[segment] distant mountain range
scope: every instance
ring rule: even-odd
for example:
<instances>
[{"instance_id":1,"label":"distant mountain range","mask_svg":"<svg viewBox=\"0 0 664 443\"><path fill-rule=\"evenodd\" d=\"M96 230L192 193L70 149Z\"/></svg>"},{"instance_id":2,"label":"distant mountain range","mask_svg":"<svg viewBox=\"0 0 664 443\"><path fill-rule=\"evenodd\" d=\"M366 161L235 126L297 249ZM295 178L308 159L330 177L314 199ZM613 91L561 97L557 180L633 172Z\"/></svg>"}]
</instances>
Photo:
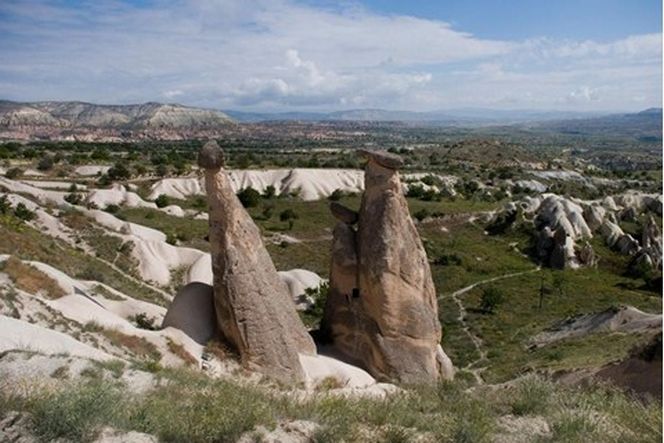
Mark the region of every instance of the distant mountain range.
<instances>
[{"instance_id":1,"label":"distant mountain range","mask_svg":"<svg viewBox=\"0 0 664 443\"><path fill-rule=\"evenodd\" d=\"M582 119L560 120L543 122L533 125L534 128L547 130L555 132L576 135L598 135L636 138L642 141L662 141L662 108L650 108L637 113L617 114Z\"/></svg>"},{"instance_id":2,"label":"distant mountain range","mask_svg":"<svg viewBox=\"0 0 664 443\"><path fill-rule=\"evenodd\" d=\"M273 113L257 113L228 110L224 112L239 122L294 121L351 121L420 123L435 125L488 125L521 123L525 122L568 119L596 117L603 114L565 111L502 110L498 110L475 108L458 109L424 112L383 110L379 109L360 109L330 112L295 112Z\"/></svg>"},{"instance_id":3,"label":"distant mountain range","mask_svg":"<svg viewBox=\"0 0 664 443\"><path fill-rule=\"evenodd\" d=\"M36 139L110 140L136 138L180 139L205 135L214 135L233 123L232 119L221 111L189 107L173 104L150 103L131 105L100 105L81 102L43 102L23 103L7 101L0 101L0 139Z\"/></svg>"},{"instance_id":4,"label":"distant mountain range","mask_svg":"<svg viewBox=\"0 0 664 443\"><path fill-rule=\"evenodd\" d=\"M648 139L661 139L662 123L662 108L653 108L632 114L607 114L560 111L465 109L426 112L398 111L375 109L361 109L320 113L310 112L262 113L205 109L173 104L150 103L130 105L102 105L80 102L57 102L53 101L25 103L0 100L0 140L24 139L93 140L164 139L180 139L219 136L236 127L236 123L283 122L399 122L414 125L471 127L517 125L531 129L584 135L597 133L625 135Z\"/></svg>"}]
</instances>

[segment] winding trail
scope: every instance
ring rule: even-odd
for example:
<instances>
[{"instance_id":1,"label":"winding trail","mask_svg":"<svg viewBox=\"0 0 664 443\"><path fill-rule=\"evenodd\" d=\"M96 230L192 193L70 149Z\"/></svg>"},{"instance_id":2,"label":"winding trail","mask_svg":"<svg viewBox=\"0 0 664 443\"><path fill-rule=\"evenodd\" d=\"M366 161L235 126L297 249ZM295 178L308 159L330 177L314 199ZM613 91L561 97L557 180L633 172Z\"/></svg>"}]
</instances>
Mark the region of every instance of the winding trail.
<instances>
[{"instance_id":1,"label":"winding trail","mask_svg":"<svg viewBox=\"0 0 664 443\"><path fill-rule=\"evenodd\" d=\"M441 295L439 299L451 297L457 305L459 309L459 314L457 318L463 329L472 342L479 356L477 359L466 365L463 369L472 373L475 379L478 384L485 384L481 374L487 367L476 367L476 365L486 361L487 356L487 352L484 348L482 339L480 338L471 331L466 320L466 309L463 304L460 296L481 285L505 279L540 271L541 267L539 266L533 269L503 275L482 280L460 289L448 295Z\"/></svg>"}]
</instances>

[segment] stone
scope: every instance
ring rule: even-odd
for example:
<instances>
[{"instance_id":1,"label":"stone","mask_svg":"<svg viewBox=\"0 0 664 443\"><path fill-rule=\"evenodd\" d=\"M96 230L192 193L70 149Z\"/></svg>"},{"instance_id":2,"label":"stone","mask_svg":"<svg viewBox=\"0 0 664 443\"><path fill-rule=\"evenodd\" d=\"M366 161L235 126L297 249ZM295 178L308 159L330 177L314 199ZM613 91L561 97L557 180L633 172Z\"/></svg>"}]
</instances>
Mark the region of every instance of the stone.
<instances>
[{"instance_id":1,"label":"stone","mask_svg":"<svg viewBox=\"0 0 664 443\"><path fill-rule=\"evenodd\" d=\"M578 254L578 258L581 264L585 266L592 267L597 266L597 258L593 248L590 243L586 241L583 246L580 250Z\"/></svg>"},{"instance_id":2,"label":"stone","mask_svg":"<svg viewBox=\"0 0 664 443\"><path fill-rule=\"evenodd\" d=\"M198 157L198 165L203 169L218 169L224 166L225 161L223 151L219 147L215 140L211 140L206 142L200 151Z\"/></svg>"},{"instance_id":3,"label":"stone","mask_svg":"<svg viewBox=\"0 0 664 443\"><path fill-rule=\"evenodd\" d=\"M377 379L409 383L430 381L452 377L451 363L440 347L441 327L438 318L436 294L426 253L408 210L397 168L401 164L390 154L371 151L365 169L365 189L359 214L358 231L343 223L338 223L334 230L329 294L323 321L324 329L336 348L352 360L358 362Z\"/></svg>"},{"instance_id":4,"label":"stone","mask_svg":"<svg viewBox=\"0 0 664 443\"><path fill-rule=\"evenodd\" d=\"M578 261L576 257L574 246L574 241L572 237L563 226L555 230L553 236L553 246L549 260L549 264L551 268L557 269L574 268L578 267Z\"/></svg>"},{"instance_id":5,"label":"stone","mask_svg":"<svg viewBox=\"0 0 664 443\"><path fill-rule=\"evenodd\" d=\"M589 227L594 230L600 227L603 222L606 216L606 209L599 205L587 205L583 210L583 216L587 223Z\"/></svg>"},{"instance_id":6,"label":"stone","mask_svg":"<svg viewBox=\"0 0 664 443\"><path fill-rule=\"evenodd\" d=\"M366 157L370 161L372 161L385 168L396 170L402 167L404 163L403 158L395 154L390 153L385 151L374 151L361 149L357 151L362 155Z\"/></svg>"},{"instance_id":7,"label":"stone","mask_svg":"<svg viewBox=\"0 0 664 443\"><path fill-rule=\"evenodd\" d=\"M359 214L355 211L337 202L331 202L329 207L332 214L336 219L346 224L351 225L356 224L359 219Z\"/></svg>"},{"instance_id":8,"label":"stone","mask_svg":"<svg viewBox=\"0 0 664 443\"><path fill-rule=\"evenodd\" d=\"M639 242L635 239L629 234L623 234L618 240L615 245L615 248L623 255L633 255L637 253L640 249Z\"/></svg>"},{"instance_id":9,"label":"stone","mask_svg":"<svg viewBox=\"0 0 664 443\"><path fill-rule=\"evenodd\" d=\"M205 170L205 186L208 195L209 211L209 231L212 261L214 300L217 322L225 338L237 351L244 367L261 372L269 377L285 382L299 382L304 380L304 373L299 360L299 353L315 354L315 345L299 317L286 285L280 278L262 240L260 231L242 205L234 192L226 171L221 168L219 160L223 155L215 142L208 142L200 153L199 164L210 167Z\"/></svg>"},{"instance_id":10,"label":"stone","mask_svg":"<svg viewBox=\"0 0 664 443\"><path fill-rule=\"evenodd\" d=\"M207 284L199 282L193 282L184 286L180 289L170 305L162 323L162 328L173 327L182 331L188 336L198 343L204 345L218 333L214 304L214 294L213 287Z\"/></svg>"},{"instance_id":11,"label":"stone","mask_svg":"<svg viewBox=\"0 0 664 443\"><path fill-rule=\"evenodd\" d=\"M159 440L153 435L132 431L126 432L117 430L110 427L107 427L102 429L102 430L94 443L158 443Z\"/></svg>"}]
</instances>

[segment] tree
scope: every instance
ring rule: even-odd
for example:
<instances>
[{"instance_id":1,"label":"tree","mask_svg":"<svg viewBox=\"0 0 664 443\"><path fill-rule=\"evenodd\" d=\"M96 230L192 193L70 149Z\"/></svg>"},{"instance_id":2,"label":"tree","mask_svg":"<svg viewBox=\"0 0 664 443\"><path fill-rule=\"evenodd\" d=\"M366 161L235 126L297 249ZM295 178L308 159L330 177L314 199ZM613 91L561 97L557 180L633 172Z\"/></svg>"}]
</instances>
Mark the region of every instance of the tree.
<instances>
[{"instance_id":1,"label":"tree","mask_svg":"<svg viewBox=\"0 0 664 443\"><path fill-rule=\"evenodd\" d=\"M276 188L272 185L268 185L265 189L263 193L263 198L268 199L274 198L276 195Z\"/></svg>"},{"instance_id":2,"label":"tree","mask_svg":"<svg viewBox=\"0 0 664 443\"><path fill-rule=\"evenodd\" d=\"M2 195L0 198L0 214L4 215L8 213L11 208L11 205L8 199L7 195Z\"/></svg>"},{"instance_id":3,"label":"tree","mask_svg":"<svg viewBox=\"0 0 664 443\"><path fill-rule=\"evenodd\" d=\"M337 188L328 196L328 200L333 201L339 201L344 195L343 191L341 189Z\"/></svg>"},{"instance_id":4,"label":"tree","mask_svg":"<svg viewBox=\"0 0 664 443\"><path fill-rule=\"evenodd\" d=\"M162 177L167 175L168 173L168 169L167 165L161 163L157 165L155 169L155 174L158 176Z\"/></svg>"},{"instance_id":5,"label":"tree","mask_svg":"<svg viewBox=\"0 0 664 443\"><path fill-rule=\"evenodd\" d=\"M237 195L239 199L243 206L247 208L250 207L255 207L259 204L261 197L260 193L252 187L248 187L241 190Z\"/></svg>"},{"instance_id":6,"label":"tree","mask_svg":"<svg viewBox=\"0 0 664 443\"><path fill-rule=\"evenodd\" d=\"M483 290L481 297L480 304L480 309L486 313L494 313L494 310L505 300L504 293L500 289L493 287L488 287Z\"/></svg>"},{"instance_id":7,"label":"tree","mask_svg":"<svg viewBox=\"0 0 664 443\"><path fill-rule=\"evenodd\" d=\"M35 218L35 214L34 212L29 210L24 203L20 202L21 203L18 203L14 211L14 215L18 218L25 221L29 221L34 219Z\"/></svg>"},{"instance_id":8,"label":"tree","mask_svg":"<svg viewBox=\"0 0 664 443\"><path fill-rule=\"evenodd\" d=\"M121 180L126 180L131 178L131 172L124 163L116 162L107 172L107 174L110 179L114 181Z\"/></svg>"},{"instance_id":9,"label":"tree","mask_svg":"<svg viewBox=\"0 0 664 443\"><path fill-rule=\"evenodd\" d=\"M299 218L298 214L292 209L291 210L290 208L285 210L280 213L280 220L283 222L288 222L289 227L287 229L292 230L294 223L295 220Z\"/></svg>"},{"instance_id":10,"label":"tree","mask_svg":"<svg viewBox=\"0 0 664 443\"><path fill-rule=\"evenodd\" d=\"M168 196L164 194L160 194L155 200L155 204L156 204L158 208L162 208L168 206L170 202Z\"/></svg>"},{"instance_id":11,"label":"tree","mask_svg":"<svg viewBox=\"0 0 664 443\"><path fill-rule=\"evenodd\" d=\"M13 180L18 178L22 176L24 171L18 167L14 167L7 170L5 174L5 177Z\"/></svg>"},{"instance_id":12,"label":"tree","mask_svg":"<svg viewBox=\"0 0 664 443\"><path fill-rule=\"evenodd\" d=\"M47 171L52 169L54 165L54 161L52 156L48 155L44 155L39 161L37 167L38 170L43 171Z\"/></svg>"},{"instance_id":13,"label":"tree","mask_svg":"<svg viewBox=\"0 0 664 443\"><path fill-rule=\"evenodd\" d=\"M272 217L275 207L276 206L272 203L264 203L263 206L262 213L264 220L268 220Z\"/></svg>"},{"instance_id":14,"label":"tree","mask_svg":"<svg viewBox=\"0 0 664 443\"><path fill-rule=\"evenodd\" d=\"M71 192L64 197L64 200L73 205L79 205L83 200L83 196L79 193L75 192Z\"/></svg>"}]
</instances>

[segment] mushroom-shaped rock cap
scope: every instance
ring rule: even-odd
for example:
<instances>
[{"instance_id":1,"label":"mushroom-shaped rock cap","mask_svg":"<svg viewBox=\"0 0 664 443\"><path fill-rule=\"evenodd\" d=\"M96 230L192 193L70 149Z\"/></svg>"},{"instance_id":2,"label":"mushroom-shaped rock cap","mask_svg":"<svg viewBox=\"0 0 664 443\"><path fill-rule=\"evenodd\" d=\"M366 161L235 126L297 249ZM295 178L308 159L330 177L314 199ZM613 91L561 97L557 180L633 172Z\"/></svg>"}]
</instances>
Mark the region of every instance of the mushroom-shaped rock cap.
<instances>
[{"instance_id":1,"label":"mushroom-shaped rock cap","mask_svg":"<svg viewBox=\"0 0 664 443\"><path fill-rule=\"evenodd\" d=\"M375 151L360 149L358 152L369 159L374 161L385 168L397 170L404 164L403 158L395 154L390 153L386 151Z\"/></svg>"},{"instance_id":2,"label":"mushroom-shaped rock cap","mask_svg":"<svg viewBox=\"0 0 664 443\"><path fill-rule=\"evenodd\" d=\"M216 141L212 140L206 142L199 152L198 159L198 164L201 168L208 169L217 169L221 168L224 164L224 154L222 149L218 145Z\"/></svg>"},{"instance_id":3,"label":"mushroom-shaped rock cap","mask_svg":"<svg viewBox=\"0 0 664 443\"><path fill-rule=\"evenodd\" d=\"M346 224L351 225L356 224L359 218L359 213L337 202L330 202L330 210L334 217L340 221Z\"/></svg>"}]
</instances>

